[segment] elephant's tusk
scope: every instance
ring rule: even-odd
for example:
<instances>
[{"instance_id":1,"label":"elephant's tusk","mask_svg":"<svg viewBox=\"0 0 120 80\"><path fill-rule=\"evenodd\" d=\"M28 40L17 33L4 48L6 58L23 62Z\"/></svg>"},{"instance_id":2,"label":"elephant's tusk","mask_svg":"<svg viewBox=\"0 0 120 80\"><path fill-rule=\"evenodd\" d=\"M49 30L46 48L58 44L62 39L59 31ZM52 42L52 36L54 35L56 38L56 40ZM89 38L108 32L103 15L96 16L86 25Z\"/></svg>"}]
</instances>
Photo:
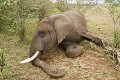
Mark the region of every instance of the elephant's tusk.
<instances>
[{"instance_id":1,"label":"elephant's tusk","mask_svg":"<svg viewBox=\"0 0 120 80\"><path fill-rule=\"evenodd\" d=\"M25 63L29 62L33 60L39 55L39 51L38 51L30 58L28 58L20 62L21 63Z\"/></svg>"}]
</instances>

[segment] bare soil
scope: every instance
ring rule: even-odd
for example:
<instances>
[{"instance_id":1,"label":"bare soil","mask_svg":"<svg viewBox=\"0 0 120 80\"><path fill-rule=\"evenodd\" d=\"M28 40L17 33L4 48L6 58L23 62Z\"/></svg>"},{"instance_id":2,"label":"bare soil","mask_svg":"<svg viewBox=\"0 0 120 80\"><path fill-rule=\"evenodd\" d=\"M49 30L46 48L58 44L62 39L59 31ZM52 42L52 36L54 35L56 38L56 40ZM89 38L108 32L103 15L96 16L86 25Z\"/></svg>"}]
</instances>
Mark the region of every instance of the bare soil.
<instances>
[{"instance_id":1,"label":"bare soil","mask_svg":"<svg viewBox=\"0 0 120 80\"><path fill-rule=\"evenodd\" d=\"M103 55L93 51L89 51L89 50L85 52L80 56L76 58L72 59L71 58L67 58L63 53L65 52L58 50L57 49L58 53L55 52L57 51L49 52L49 54L44 53L46 54L43 56L43 60L44 60L48 63L52 65L54 69L57 69L55 70L62 68L60 69L64 69L68 72L67 73L63 78L60 78L56 79L49 76L40 68L33 66L32 65L28 63L29 64L19 65L21 64L15 65L16 67L15 69L19 72L21 73L19 74L17 74L13 76L13 79L16 80L120 80L119 73L118 74L119 69L112 61L112 60L107 57L106 57Z\"/></svg>"}]
</instances>

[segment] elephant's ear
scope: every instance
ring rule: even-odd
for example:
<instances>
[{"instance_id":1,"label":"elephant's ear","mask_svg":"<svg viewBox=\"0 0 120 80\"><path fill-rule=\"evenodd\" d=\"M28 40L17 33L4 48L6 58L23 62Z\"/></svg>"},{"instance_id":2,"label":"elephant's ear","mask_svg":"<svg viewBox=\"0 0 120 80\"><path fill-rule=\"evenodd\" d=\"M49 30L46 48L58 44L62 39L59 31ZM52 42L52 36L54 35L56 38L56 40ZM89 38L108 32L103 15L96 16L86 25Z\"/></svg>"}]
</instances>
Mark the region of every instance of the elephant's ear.
<instances>
[{"instance_id":1,"label":"elephant's ear","mask_svg":"<svg viewBox=\"0 0 120 80\"><path fill-rule=\"evenodd\" d=\"M58 44L60 44L62 42L72 29L70 22L70 21L63 18L59 18L61 19L57 19L56 18L54 27L56 31Z\"/></svg>"}]
</instances>

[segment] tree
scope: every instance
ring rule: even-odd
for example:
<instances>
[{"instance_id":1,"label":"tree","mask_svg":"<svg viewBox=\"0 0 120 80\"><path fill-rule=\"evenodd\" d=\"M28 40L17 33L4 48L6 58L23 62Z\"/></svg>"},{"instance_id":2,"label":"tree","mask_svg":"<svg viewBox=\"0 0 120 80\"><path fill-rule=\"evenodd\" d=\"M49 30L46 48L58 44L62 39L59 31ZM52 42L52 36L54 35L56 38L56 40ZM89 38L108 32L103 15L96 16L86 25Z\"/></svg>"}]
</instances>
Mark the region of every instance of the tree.
<instances>
[{"instance_id":1,"label":"tree","mask_svg":"<svg viewBox=\"0 0 120 80\"><path fill-rule=\"evenodd\" d=\"M25 21L30 11L30 7L29 5L31 4L29 4L32 0L29 1L25 0L5 0L1 2L2 6L0 12L0 21L1 19L0 24L1 22L0 27L0 31L4 31L2 30L6 31L18 33L19 36L21 41L24 41L25 39L25 24L24 26L25 22Z\"/></svg>"},{"instance_id":2,"label":"tree","mask_svg":"<svg viewBox=\"0 0 120 80\"><path fill-rule=\"evenodd\" d=\"M115 32L116 30L116 25L118 21L120 18L120 7L119 9L120 5L119 6L120 2L119 0L105 0L106 4L106 7L109 11L109 13L113 22L114 27L113 25L114 29Z\"/></svg>"},{"instance_id":3,"label":"tree","mask_svg":"<svg viewBox=\"0 0 120 80\"><path fill-rule=\"evenodd\" d=\"M37 5L36 3L37 7L36 6L37 11L39 20L45 19L44 18L49 16L49 14L53 12L54 6L52 2L49 1L51 0L41 0L37 1Z\"/></svg>"},{"instance_id":4,"label":"tree","mask_svg":"<svg viewBox=\"0 0 120 80\"><path fill-rule=\"evenodd\" d=\"M119 47L117 46L120 45L120 37L119 34L120 36L120 31L117 30L117 26L118 22L120 19L120 4L119 6L120 2L119 0L105 0L106 6L106 7L108 10L111 17L113 23L113 27L114 39L114 43L115 47Z\"/></svg>"},{"instance_id":5,"label":"tree","mask_svg":"<svg viewBox=\"0 0 120 80\"><path fill-rule=\"evenodd\" d=\"M5 26L9 26L10 19L7 15L8 11L6 10L9 4L6 0L0 0L0 32L2 32L6 30L8 28Z\"/></svg>"},{"instance_id":6,"label":"tree","mask_svg":"<svg viewBox=\"0 0 120 80\"><path fill-rule=\"evenodd\" d=\"M95 2L92 0L86 0L88 1L82 0L76 0L77 4L76 3L76 8L80 10L84 13L93 6L95 6L97 4L97 0ZM93 4L93 2L94 2L94 3Z\"/></svg>"},{"instance_id":7,"label":"tree","mask_svg":"<svg viewBox=\"0 0 120 80\"><path fill-rule=\"evenodd\" d=\"M0 31L7 31L11 32L16 33L19 35L20 39L20 41L22 41L26 40L25 36L26 30L25 24L26 22L26 18L27 20L29 16L33 15L34 17L38 17L39 19L40 20L41 20L46 17L50 15L52 14L50 13L54 12L53 9L54 11L54 7L53 3L48 0L28 0L30 1L26 0L2 0L0 3Z\"/></svg>"},{"instance_id":8,"label":"tree","mask_svg":"<svg viewBox=\"0 0 120 80\"><path fill-rule=\"evenodd\" d=\"M67 4L67 0L57 0L57 1L55 5L57 9L61 12L63 12L71 9L68 3Z\"/></svg>"}]
</instances>

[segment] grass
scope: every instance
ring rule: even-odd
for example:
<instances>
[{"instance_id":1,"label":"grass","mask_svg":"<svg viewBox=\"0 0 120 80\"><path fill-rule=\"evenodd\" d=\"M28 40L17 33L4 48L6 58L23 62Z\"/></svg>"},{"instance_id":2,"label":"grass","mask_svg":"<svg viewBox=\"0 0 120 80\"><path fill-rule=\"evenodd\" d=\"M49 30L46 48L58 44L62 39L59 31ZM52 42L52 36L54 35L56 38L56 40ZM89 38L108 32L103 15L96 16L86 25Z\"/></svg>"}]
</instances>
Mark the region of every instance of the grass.
<instances>
[{"instance_id":1,"label":"grass","mask_svg":"<svg viewBox=\"0 0 120 80\"><path fill-rule=\"evenodd\" d=\"M85 41L80 44L85 47L85 51L86 50L84 54L78 57L73 59L69 58L66 57L63 50L57 48L52 50L47 53L47 52L42 56L45 61L50 64L56 69L63 68L67 71L67 74L62 78L57 79L60 80L120 80L120 76L119 78L120 73L120 69L119 67L117 68L115 63L107 54L106 56L107 51L100 48L95 45L94 44L87 41ZM0 33L0 48L4 49L4 54L6 62L10 64L10 66L11 66L9 70L5 69L4 68L3 73L4 79L15 80L57 80L47 75L42 69L31 65L31 63L24 64L20 64L19 62L24 59L26 59L29 55L28 56L29 47L33 34L35 30L35 27L37 23L37 19L33 19L31 20L26 20L26 28L27 30L26 35L27 41L23 43L20 43L18 42L19 38L17 35L8 33ZM109 15L105 13L96 13L94 14L90 11L86 13L86 18L88 22L88 29L93 33L103 38L110 43L112 43L113 36L112 29L112 20L111 20Z\"/></svg>"}]
</instances>

